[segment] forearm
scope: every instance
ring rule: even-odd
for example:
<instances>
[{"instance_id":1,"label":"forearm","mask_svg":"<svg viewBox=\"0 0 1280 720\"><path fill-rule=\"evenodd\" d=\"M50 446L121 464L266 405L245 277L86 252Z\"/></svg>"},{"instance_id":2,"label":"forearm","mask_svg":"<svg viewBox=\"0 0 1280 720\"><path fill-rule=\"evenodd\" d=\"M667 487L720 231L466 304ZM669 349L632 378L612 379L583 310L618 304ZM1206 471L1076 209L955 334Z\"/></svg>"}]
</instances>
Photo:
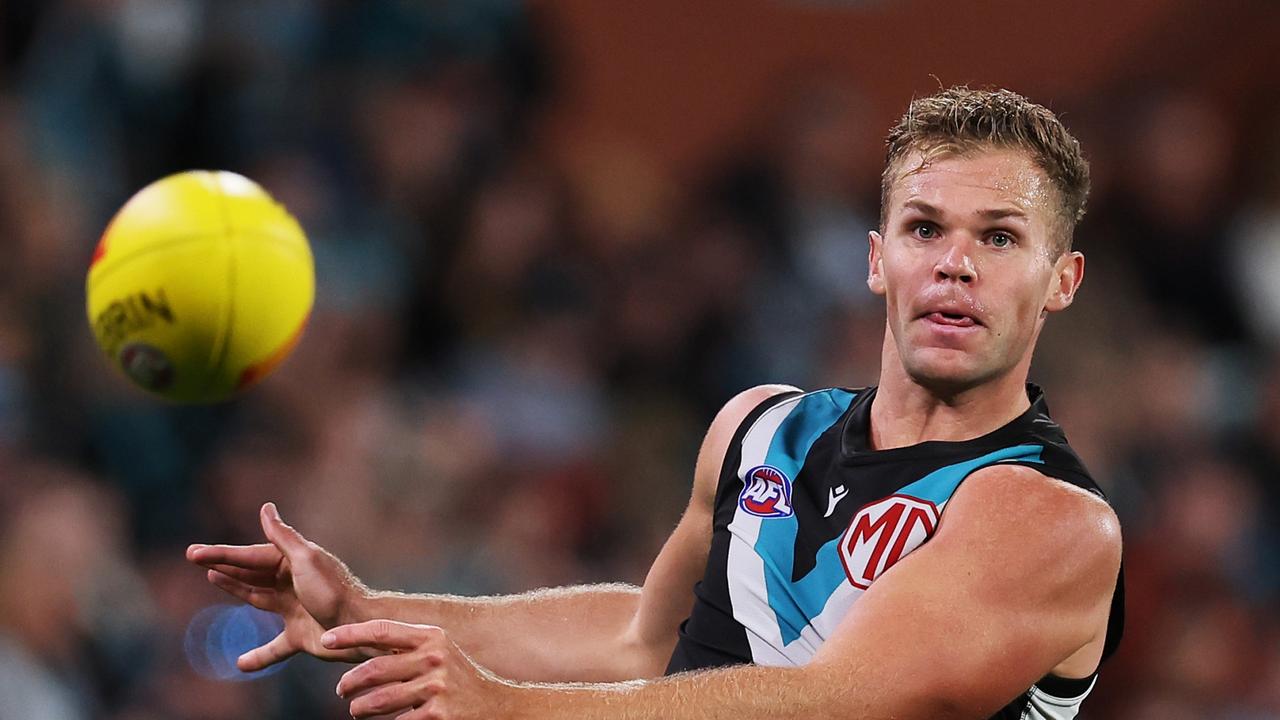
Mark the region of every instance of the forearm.
<instances>
[{"instance_id":1,"label":"forearm","mask_svg":"<svg viewBox=\"0 0 1280 720\"><path fill-rule=\"evenodd\" d=\"M834 667L810 666L797 668L771 668L747 666L678 675L657 680L595 685L520 685L516 688L510 720L557 720L568 717L585 720L821 720L935 719L955 716L954 709L924 696L912 698L900 688L867 686Z\"/></svg>"},{"instance_id":2,"label":"forearm","mask_svg":"<svg viewBox=\"0 0 1280 720\"><path fill-rule=\"evenodd\" d=\"M523 681L546 682L604 682L656 676L663 671L672 646L661 648L646 647L633 639L630 631L640 597L640 589L623 583L538 590L518 595L490 597L472 597L375 592L359 605L352 622L384 618L403 622L441 626L467 654L502 677Z\"/></svg>"}]
</instances>

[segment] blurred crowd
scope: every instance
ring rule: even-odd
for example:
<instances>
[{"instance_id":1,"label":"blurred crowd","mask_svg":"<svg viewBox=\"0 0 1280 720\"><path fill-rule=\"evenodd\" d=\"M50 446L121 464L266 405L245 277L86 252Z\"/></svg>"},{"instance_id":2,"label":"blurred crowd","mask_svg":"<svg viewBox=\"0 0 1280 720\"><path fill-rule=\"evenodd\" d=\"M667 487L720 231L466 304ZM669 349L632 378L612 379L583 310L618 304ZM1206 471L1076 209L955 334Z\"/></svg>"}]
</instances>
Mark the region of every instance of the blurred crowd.
<instances>
[{"instance_id":1,"label":"blurred crowd","mask_svg":"<svg viewBox=\"0 0 1280 720\"><path fill-rule=\"evenodd\" d=\"M865 234L877 221L878 159L866 155L888 128L870 125L857 86L800 78L759 109L758 131L692 183L676 182L626 148L599 147L569 163L543 129L558 90L553 39L536 15L515 1L341 2L77 1L4 3L0 51L0 719L346 718L332 688L342 668L299 657L270 678L223 681L189 662L182 646L193 616L224 598L182 556L188 542L258 542L258 505L275 499L287 521L340 556L372 587L477 594L607 580L639 581L685 505L700 435L717 407L738 390L762 382L855 387L876 382L884 306L865 289ZM1123 519L1128 590L1128 634L1082 714L1083 719L1280 718L1280 362L1280 104L1243 123L1201 90L1170 81L1063 109L1093 162L1094 192L1076 241L1089 260L1077 306L1050 320L1031 375ZM125 385L94 347L84 313L84 275L100 229L131 192L168 173L196 167L232 169L258 180L297 215L314 245L318 287L315 311L297 352L271 379L236 401L211 407L166 406Z\"/></svg>"}]
</instances>

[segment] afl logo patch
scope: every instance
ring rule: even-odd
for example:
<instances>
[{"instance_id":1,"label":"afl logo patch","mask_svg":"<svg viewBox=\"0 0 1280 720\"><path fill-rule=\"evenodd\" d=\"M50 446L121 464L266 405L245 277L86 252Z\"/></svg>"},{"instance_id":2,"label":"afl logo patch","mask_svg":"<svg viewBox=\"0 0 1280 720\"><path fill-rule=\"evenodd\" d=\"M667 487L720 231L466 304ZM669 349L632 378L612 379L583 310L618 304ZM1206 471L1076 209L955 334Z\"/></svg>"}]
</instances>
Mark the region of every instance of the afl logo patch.
<instances>
[{"instance_id":1,"label":"afl logo patch","mask_svg":"<svg viewBox=\"0 0 1280 720\"><path fill-rule=\"evenodd\" d=\"M792 495L792 482L782 471L772 466L762 465L751 469L744 477L744 487L740 495L739 502L741 509L752 515L765 518L777 518L793 516L791 503Z\"/></svg>"}]
</instances>

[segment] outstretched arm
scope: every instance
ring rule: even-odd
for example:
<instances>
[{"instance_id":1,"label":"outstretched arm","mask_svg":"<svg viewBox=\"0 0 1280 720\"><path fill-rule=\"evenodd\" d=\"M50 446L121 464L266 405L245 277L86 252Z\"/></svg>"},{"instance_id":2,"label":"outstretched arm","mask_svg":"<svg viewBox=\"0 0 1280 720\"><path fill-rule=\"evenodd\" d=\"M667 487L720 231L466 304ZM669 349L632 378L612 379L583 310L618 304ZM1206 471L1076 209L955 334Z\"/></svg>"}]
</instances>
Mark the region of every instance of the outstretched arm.
<instances>
[{"instance_id":1,"label":"outstretched arm","mask_svg":"<svg viewBox=\"0 0 1280 720\"><path fill-rule=\"evenodd\" d=\"M240 669L253 671L301 651L329 659L358 659L351 650L337 651L323 647L318 639L325 628L381 618L443 627L465 652L504 677L528 681L611 681L661 675L677 640L677 628L693 606L693 586L703 573L710 545L714 496L721 466L734 432L745 416L767 397L796 389L785 386L761 386L741 393L727 403L714 420L700 448L690 505L653 564L642 589L616 584L538 590L520 595L474 598L444 595L414 595L368 591L337 559L284 524L271 506L264 507L262 521L270 544L245 547L195 545L188 550L189 559L208 568L212 583L255 606L283 614L287 628L276 640L241 657Z\"/></svg>"},{"instance_id":2,"label":"outstretched arm","mask_svg":"<svg viewBox=\"0 0 1280 720\"><path fill-rule=\"evenodd\" d=\"M538 686L506 682L471 662L439 628L372 623L337 628L324 639L330 648L372 647L399 652L367 662L343 676L337 691L350 698L354 718L404 710L403 718L542 718L704 720L882 718L979 718L991 715L1052 670L1085 653L1095 663L1101 646L1120 557L1120 536L1113 512L1098 499L1022 467L998 466L975 473L951 499L935 536L876 580L808 666L796 668L743 667L685 674L654 681L604 685Z\"/></svg>"},{"instance_id":3,"label":"outstretched arm","mask_svg":"<svg viewBox=\"0 0 1280 720\"><path fill-rule=\"evenodd\" d=\"M722 463L733 435L743 418L764 399L795 388L764 385L744 392L729 401L713 421L699 450L690 504L649 571L642 588L614 585L548 589L515 596L477 598L431 595L374 594L360 614L367 619L388 618L443 627L465 652L498 674L515 679L546 682L569 681L611 681L661 676L676 642L679 623L688 616L693 603L693 587L704 573L711 540L714 497Z\"/></svg>"}]
</instances>

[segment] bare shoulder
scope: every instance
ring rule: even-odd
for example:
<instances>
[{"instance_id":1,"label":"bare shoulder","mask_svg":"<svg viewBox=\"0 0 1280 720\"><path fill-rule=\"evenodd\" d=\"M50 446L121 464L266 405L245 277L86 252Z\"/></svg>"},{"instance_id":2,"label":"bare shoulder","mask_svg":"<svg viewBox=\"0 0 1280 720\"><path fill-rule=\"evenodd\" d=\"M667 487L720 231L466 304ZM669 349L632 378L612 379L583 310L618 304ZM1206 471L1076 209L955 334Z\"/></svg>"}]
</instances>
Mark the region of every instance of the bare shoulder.
<instances>
[{"instance_id":1,"label":"bare shoulder","mask_svg":"<svg viewBox=\"0 0 1280 720\"><path fill-rule=\"evenodd\" d=\"M737 429L750 413L763 402L779 394L802 391L798 388L789 385L773 384L753 386L737 394L723 405L710 425L704 445L714 445L713 449L719 449L722 456Z\"/></svg>"},{"instance_id":2,"label":"bare shoulder","mask_svg":"<svg viewBox=\"0 0 1280 720\"><path fill-rule=\"evenodd\" d=\"M770 398L783 393L803 392L794 386L779 384L766 384L752 387L742 391L733 397L722 406L711 426L712 431L718 431L727 426L731 432L736 429L751 411Z\"/></svg>"},{"instance_id":3,"label":"bare shoulder","mask_svg":"<svg viewBox=\"0 0 1280 720\"><path fill-rule=\"evenodd\" d=\"M1002 510L1002 514L1015 516L1023 522L1029 522L1056 534L1063 532L1070 533L1077 540L1093 540L1103 545L1120 544L1120 524L1112 508L1098 495L1066 482L1045 475L1032 467L1022 465L998 464L975 471L963 484L954 499L968 505L985 504Z\"/></svg>"},{"instance_id":4,"label":"bare shoulder","mask_svg":"<svg viewBox=\"0 0 1280 720\"><path fill-rule=\"evenodd\" d=\"M695 474L694 492L696 497L700 497L709 502L713 500L721 466L737 429L752 411L768 399L779 394L802 391L794 386L778 384L767 384L753 387L740 392L723 405L710 425L699 452Z\"/></svg>"},{"instance_id":5,"label":"bare shoulder","mask_svg":"<svg viewBox=\"0 0 1280 720\"><path fill-rule=\"evenodd\" d=\"M1110 590L1119 567L1122 543L1119 521L1111 507L1100 497L1086 490L1047 476L1028 466L1014 465L994 465L975 472L960 487L947 505L938 533L940 540L951 525L949 534L968 542L992 545L988 549L1010 566L1024 571L1034 569L1038 575L1051 576L1082 589Z\"/></svg>"}]
</instances>

